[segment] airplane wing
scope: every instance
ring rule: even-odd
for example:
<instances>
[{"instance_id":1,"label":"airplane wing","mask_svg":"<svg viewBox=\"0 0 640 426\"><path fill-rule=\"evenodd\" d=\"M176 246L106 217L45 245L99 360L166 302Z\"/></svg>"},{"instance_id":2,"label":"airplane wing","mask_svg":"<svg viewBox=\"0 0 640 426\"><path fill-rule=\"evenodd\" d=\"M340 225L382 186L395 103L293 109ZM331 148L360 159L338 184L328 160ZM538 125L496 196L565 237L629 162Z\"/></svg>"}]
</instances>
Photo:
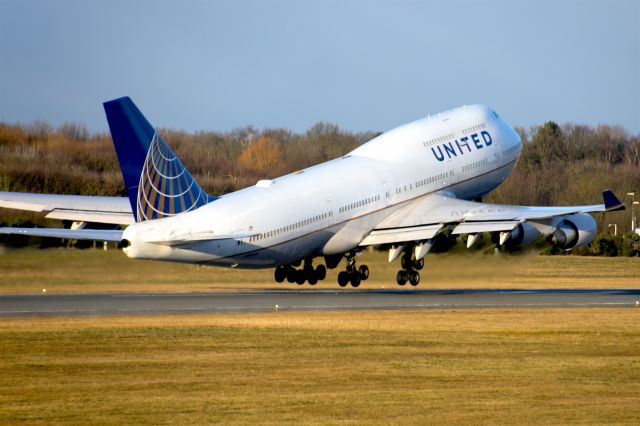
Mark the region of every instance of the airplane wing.
<instances>
[{"instance_id":1,"label":"airplane wing","mask_svg":"<svg viewBox=\"0 0 640 426\"><path fill-rule=\"evenodd\" d=\"M410 203L384 220L361 241L360 246L399 243L424 240L428 240L434 237L448 224L456 224L452 234L473 234L485 232L504 232L513 231L518 225L526 222L532 225L542 234L549 235L556 229L554 218L575 214L611 211L624 209L624 204L608 189L603 192L603 204L592 205L547 207L533 206L521 206L490 204L457 199L451 193L439 192Z\"/></svg>"},{"instance_id":2,"label":"airplane wing","mask_svg":"<svg viewBox=\"0 0 640 426\"><path fill-rule=\"evenodd\" d=\"M0 192L0 207L46 213L46 218L84 222L105 223L110 224L129 225L135 222L128 197L87 196L77 195L59 195L7 192Z\"/></svg>"}]
</instances>

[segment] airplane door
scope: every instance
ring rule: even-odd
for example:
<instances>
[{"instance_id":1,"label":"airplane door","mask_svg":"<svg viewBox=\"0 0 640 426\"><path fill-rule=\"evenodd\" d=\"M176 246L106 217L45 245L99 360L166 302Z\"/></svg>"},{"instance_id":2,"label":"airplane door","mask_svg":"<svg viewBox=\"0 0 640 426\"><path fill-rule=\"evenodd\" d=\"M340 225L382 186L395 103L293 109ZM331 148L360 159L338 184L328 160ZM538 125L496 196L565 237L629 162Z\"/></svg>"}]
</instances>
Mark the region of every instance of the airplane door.
<instances>
[{"instance_id":1,"label":"airplane door","mask_svg":"<svg viewBox=\"0 0 640 426\"><path fill-rule=\"evenodd\" d=\"M384 180L382 183L382 188L384 192L382 195L382 199L384 203L385 206L391 204L392 200L391 191L390 186L388 180Z\"/></svg>"},{"instance_id":2,"label":"airplane door","mask_svg":"<svg viewBox=\"0 0 640 426\"><path fill-rule=\"evenodd\" d=\"M335 222L335 216L333 211L333 207L332 200L326 200L325 203L326 225L329 226L333 225Z\"/></svg>"}]
</instances>

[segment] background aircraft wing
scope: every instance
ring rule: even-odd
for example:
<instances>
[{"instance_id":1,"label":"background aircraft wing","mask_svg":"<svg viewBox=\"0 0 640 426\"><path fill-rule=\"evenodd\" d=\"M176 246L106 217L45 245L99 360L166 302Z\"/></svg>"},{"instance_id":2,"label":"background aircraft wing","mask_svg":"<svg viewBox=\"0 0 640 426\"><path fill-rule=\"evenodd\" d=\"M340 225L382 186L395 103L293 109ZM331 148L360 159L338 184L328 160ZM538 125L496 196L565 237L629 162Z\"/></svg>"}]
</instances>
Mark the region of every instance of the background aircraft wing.
<instances>
[{"instance_id":1,"label":"background aircraft wing","mask_svg":"<svg viewBox=\"0 0 640 426\"><path fill-rule=\"evenodd\" d=\"M604 204L589 205L544 207L540 206L522 206L491 204L457 199L451 193L439 192L418 200L413 201L384 220L364 238L360 245L372 245L398 243L431 239L447 224L457 224L453 234L511 231L521 223L528 222L544 234L549 234L555 230L554 218L580 213L589 213L611 211L624 209L624 204L608 189L603 194Z\"/></svg>"},{"instance_id":2,"label":"background aircraft wing","mask_svg":"<svg viewBox=\"0 0 640 426\"><path fill-rule=\"evenodd\" d=\"M46 213L47 218L73 221L127 225L135 223L128 197L87 196L77 195L57 195L11 192L0 192L0 207Z\"/></svg>"}]
</instances>

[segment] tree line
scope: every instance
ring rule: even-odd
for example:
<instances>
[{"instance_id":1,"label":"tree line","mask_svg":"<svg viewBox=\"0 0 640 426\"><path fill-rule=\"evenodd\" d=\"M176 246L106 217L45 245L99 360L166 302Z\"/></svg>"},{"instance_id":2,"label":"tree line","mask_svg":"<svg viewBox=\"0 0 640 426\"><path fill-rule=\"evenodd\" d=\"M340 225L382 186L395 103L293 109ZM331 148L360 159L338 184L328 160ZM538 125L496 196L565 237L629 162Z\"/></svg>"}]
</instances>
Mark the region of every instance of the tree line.
<instances>
[{"instance_id":1,"label":"tree line","mask_svg":"<svg viewBox=\"0 0 640 426\"><path fill-rule=\"evenodd\" d=\"M513 173L500 187L485 198L486 202L533 205L599 204L601 191L610 187L629 205L628 192L637 192L636 199L640 199L640 135L633 135L620 126L600 125L596 127L571 123L559 124L550 121L537 126L515 128L523 140L523 154ZM331 123L319 122L301 134L285 129L258 129L249 126L226 132L204 131L193 132L171 129L159 129L161 136L181 159L202 187L212 194L223 194L254 184L258 179L275 177L341 156L382 132L351 132ZM10 191L94 195L125 196L124 185L109 133L91 133L82 124L66 123L58 127L39 121L27 125L0 123L0 191ZM631 208L626 211L595 216L601 232L613 231L614 223L620 233L630 230ZM15 225L29 220L42 225L43 220L33 215L13 210L0 209L0 222Z\"/></svg>"}]
</instances>

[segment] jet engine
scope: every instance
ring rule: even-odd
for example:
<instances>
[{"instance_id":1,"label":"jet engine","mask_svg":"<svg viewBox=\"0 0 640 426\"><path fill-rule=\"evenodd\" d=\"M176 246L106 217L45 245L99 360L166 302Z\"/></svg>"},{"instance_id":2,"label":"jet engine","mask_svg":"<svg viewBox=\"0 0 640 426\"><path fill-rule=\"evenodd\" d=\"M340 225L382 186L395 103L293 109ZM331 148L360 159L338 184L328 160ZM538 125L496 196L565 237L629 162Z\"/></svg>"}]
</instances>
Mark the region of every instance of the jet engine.
<instances>
[{"instance_id":1,"label":"jet engine","mask_svg":"<svg viewBox=\"0 0 640 426\"><path fill-rule=\"evenodd\" d=\"M556 226L556 230L546 238L548 243L561 248L567 250L583 246L591 242L594 238L596 234L596 221L591 215L582 213L566 216L561 219Z\"/></svg>"}]
</instances>

